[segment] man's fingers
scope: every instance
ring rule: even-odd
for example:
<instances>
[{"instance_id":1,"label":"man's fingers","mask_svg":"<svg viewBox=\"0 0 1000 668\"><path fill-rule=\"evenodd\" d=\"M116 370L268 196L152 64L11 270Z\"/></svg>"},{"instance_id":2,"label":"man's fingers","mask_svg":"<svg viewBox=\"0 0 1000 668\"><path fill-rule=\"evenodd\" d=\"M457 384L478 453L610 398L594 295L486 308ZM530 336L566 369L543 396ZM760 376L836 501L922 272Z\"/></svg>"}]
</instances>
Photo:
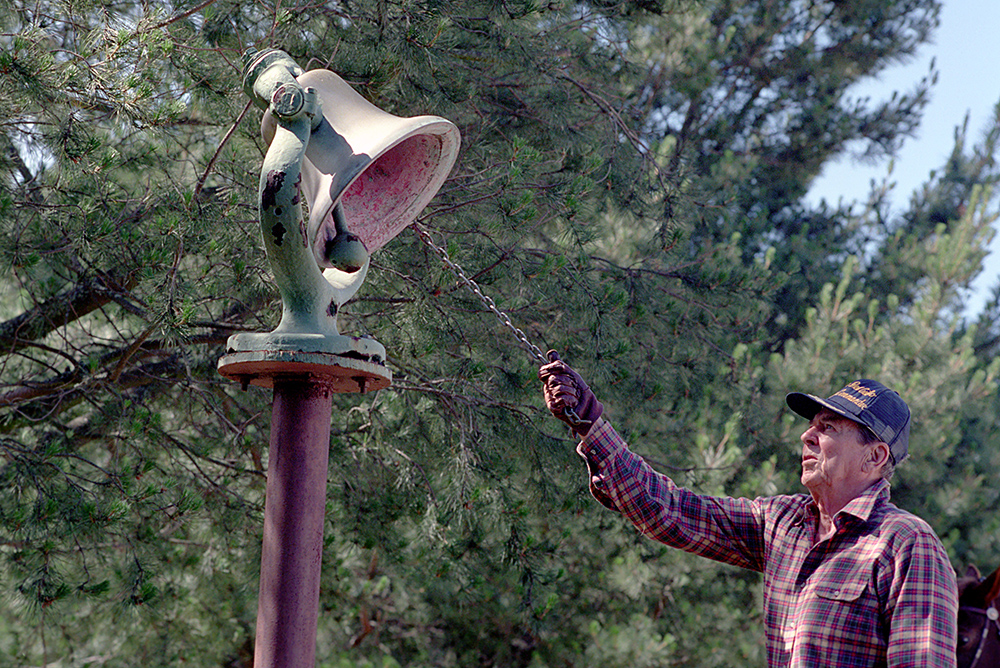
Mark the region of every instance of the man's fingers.
<instances>
[{"instance_id":1,"label":"man's fingers","mask_svg":"<svg viewBox=\"0 0 1000 668\"><path fill-rule=\"evenodd\" d=\"M551 395L546 397L547 403L551 408L559 409L561 411L567 409L574 408L578 405L579 401L575 395L567 394L561 395Z\"/></svg>"},{"instance_id":2,"label":"man's fingers","mask_svg":"<svg viewBox=\"0 0 1000 668\"><path fill-rule=\"evenodd\" d=\"M575 407L579 401L577 390L572 383L562 383L552 382L546 384L544 388L544 394L546 402L551 408L561 411L566 409Z\"/></svg>"},{"instance_id":3,"label":"man's fingers","mask_svg":"<svg viewBox=\"0 0 1000 668\"><path fill-rule=\"evenodd\" d=\"M546 381L550 377L558 375L559 376L566 376L568 372L568 367L563 361L556 361L544 365L540 367L538 373L539 377L542 381Z\"/></svg>"},{"instance_id":4,"label":"man's fingers","mask_svg":"<svg viewBox=\"0 0 1000 668\"><path fill-rule=\"evenodd\" d=\"M567 396L578 397L578 392L576 387L570 383L554 383L545 385L545 393L555 397Z\"/></svg>"},{"instance_id":5,"label":"man's fingers","mask_svg":"<svg viewBox=\"0 0 1000 668\"><path fill-rule=\"evenodd\" d=\"M564 373L557 373L546 376L544 383L549 387L564 386L574 388L576 387L576 383L571 375Z\"/></svg>"}]
</instances>

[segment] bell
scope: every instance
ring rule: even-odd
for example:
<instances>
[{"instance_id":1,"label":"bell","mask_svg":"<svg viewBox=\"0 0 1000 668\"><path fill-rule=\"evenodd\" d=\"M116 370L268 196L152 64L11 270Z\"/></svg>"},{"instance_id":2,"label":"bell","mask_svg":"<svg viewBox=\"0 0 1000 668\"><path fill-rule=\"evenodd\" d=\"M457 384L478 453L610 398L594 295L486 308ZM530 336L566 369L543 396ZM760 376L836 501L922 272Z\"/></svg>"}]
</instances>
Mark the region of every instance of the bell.
<instances>
[{"instance_id":1,"label":"bell","mask_svg":"<svg viewBox=\"0 0 1000 668\"><path fill-rule=\"evenodd\" d=\"M458 130L451 122L437 116L397 117L373 106L335 74L327 70L303 71L286 53L272 49L261 53L250 48L244 55L244 90L264 112L261 129L268 144L258 189L262 238L282 301L282 316L277 328L269 333L240 332L228 338L226 355L219 361L218 372L245 385L273 386L277 379L306 376L323 379L326 386L336 392L364 392L389 386L391 380L384 347L372 338L340 335L336 324L340 309L360 287L370 267L369 257L411 223L441 188L457 158L460 140ZM303 220L302 205L308 207L308 221Z\"/></svg>"},{"instance_id":2,"label":"bell","mask_svg":"<svg viewBox=\"0 0 1000 668\"><path fill-rule=\"evenodd\" d=\"M440 189L456 160L460 143L459 131L451 122L437 116L397 117L374 106L334 73L318 68L295 77L301 87L314 89L324 116L311 135L301 169L301 189L309 210L308 228L314 254L320 267L349 272L360 269L366 258L364 252L375 252L412 223ZM262 118L262 134L269 145L274 135L276 120L268 111Z\"/></svg>"}]
</instances>

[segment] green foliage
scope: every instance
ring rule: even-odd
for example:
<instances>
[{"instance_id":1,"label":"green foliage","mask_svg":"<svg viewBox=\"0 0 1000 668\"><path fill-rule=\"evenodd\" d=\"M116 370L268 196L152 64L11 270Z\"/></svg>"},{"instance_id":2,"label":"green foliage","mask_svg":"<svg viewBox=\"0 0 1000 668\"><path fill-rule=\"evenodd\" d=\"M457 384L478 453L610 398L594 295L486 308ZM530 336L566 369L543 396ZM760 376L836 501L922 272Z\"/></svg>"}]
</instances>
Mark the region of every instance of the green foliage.
<instances>
[{"instance_id":1,"label":"green foliage","mask_svg":"<svg viewBox=\"0 0 1000 668\"><path fill-rule=\"evenodd\" d=\"M274 5L231 2L164 4L77 1L15 5L0 18L0 585L0 663L6 665L249 666L252 654L267 454L269 393L224 381L215 367L232 332L272 330L281 308L259 237L255 191L266 146L241 88L240 55L246 46L282 48L307 69L329 66L375 104L401 116L432 113L455 121L463 137L459 164L419 222L535 346L555 349L584 374L636 451L682 483L707 493L758 495L798 491L798 424L782 405L786 390L832 391L855 376L874 376L901 391L915 411L911 455L894 479L894 500L929 519L959 566L1000 560L996 436L1000 296L971 324L960 317L969 284L979 272L995 217L997 118L974 146L961 125L946 165L898 212L884 183L855 201L811 207L801 198L826 161L850 150L871 161L887 157L917 126L933 77L879 101L852 99L850 85L913 53L936 27L938 2L758 2L440 3L435 0ZM369 279L339 317L342 332L372 336L386 347L395 382L387 391L335 397L332 425L318 656L319 666L763 666L759 578L649 543L591 499L572 438L541 408L535 359L417 235L408 229L374 255Z\"/></svg>"}]
</instances>

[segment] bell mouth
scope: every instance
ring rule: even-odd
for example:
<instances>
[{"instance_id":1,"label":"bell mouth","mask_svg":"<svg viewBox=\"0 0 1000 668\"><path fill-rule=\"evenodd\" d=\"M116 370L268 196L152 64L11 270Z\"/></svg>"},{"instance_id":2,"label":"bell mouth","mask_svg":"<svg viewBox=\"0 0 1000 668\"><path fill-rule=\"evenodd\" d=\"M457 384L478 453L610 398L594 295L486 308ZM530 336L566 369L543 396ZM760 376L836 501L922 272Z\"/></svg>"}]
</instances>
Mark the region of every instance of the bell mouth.
<instances>
[{"instance_id":1,"label":"bell mouth","mask_svg":"<svg viewBox=\"0 0 1000 668\"><path fill-rule=\"evenodd\" d=\"M442 170L446 143L442 135L427 133L407 137L383 152L360 174L350 182L334 205L329 208L319 226L317 238L326 241L334 229L333 212L336 205L342 207L348 229L359 238L370 253L382 247L416 219L440 188L453 162L449 162L447 170Z\"/></svg>"}]
</instances>

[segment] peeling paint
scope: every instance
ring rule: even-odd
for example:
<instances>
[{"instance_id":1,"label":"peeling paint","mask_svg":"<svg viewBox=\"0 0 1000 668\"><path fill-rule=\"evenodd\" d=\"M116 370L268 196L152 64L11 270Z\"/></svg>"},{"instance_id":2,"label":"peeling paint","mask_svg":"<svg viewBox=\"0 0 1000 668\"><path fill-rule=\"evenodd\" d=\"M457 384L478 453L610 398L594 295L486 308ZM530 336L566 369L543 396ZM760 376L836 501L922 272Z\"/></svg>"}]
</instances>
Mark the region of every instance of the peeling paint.
<instances>
[{"instance_id":1,"label":"peeling paint","mask_svg":"<svg viewBox=\"0 0 1000 668\"><path fill-rule=\"evenodd\" d=\"M271 170L267 175L260 197L261 208L265 210L275 206L278 193L282 188L286 174L282 171L275 170Z\"/></svg>"},{"instance_id":2,"label":"peeling paint","mask_svg":"<svg viewBox=\"0 0 1000 668\"><path fill-rule=\"evenodd\" d=\"M280 222L271 227L271 232L274 238L275 245L280 247L285 233L286 231L284 226Z\"/></svg>"}]
</instances>

